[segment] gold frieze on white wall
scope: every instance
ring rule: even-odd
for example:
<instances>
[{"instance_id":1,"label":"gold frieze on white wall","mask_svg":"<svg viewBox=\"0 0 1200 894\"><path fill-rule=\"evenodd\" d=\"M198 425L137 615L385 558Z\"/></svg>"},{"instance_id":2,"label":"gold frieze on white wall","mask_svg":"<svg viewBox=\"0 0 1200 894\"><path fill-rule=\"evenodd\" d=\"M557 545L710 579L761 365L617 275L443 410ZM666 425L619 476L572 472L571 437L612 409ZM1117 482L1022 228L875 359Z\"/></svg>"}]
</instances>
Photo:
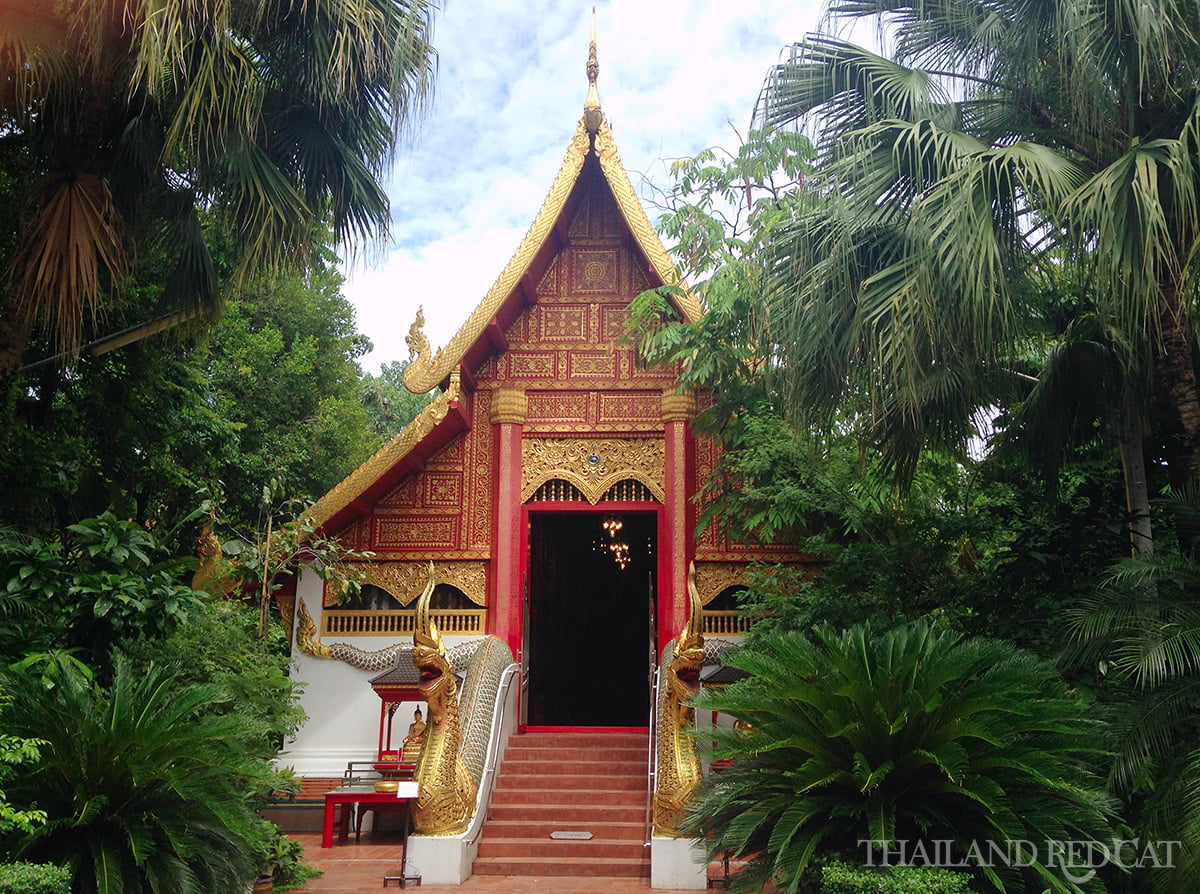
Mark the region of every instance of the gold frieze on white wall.
<instances>
[{"instance_id":1,"label":"gold frieze on white wall","mask_svg":"<svg viewBox=\"0 0 1200 894\"><path fill-rule=\"evenodd\" d=\"M723 591L732 586L747 586L748 565L744 562L736 563L696 562L696 585L702 605L707 606Z\"/></svg>"},{"instance_id":2,"label":"gold frieze on white wall","mask_svg":"<svg viewBox=\"0 0 1200 894\"><path fill-rule=\"evenodd\" d=\"M404 606L410 605L421 593L427 584L429 573L429 561L375 561L356 564L356 569L361 575L362 583L377 586L383 589ZM451 585L462 591L474 604L486 608L486 561L437 561L435 574L437 582Z\"/></svg>"}]
</instances>

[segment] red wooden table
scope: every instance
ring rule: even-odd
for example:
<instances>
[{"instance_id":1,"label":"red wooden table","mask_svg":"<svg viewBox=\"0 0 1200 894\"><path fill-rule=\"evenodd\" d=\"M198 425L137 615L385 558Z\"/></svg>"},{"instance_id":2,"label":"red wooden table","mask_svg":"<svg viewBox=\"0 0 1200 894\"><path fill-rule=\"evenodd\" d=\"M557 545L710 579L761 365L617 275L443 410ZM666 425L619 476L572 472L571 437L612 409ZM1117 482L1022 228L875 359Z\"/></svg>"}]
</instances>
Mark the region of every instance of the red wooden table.
<instances>
[{"instance_id":1,"label":"red wooden table","mask_svg":"<svg viewBox=\"0 0 1200 894\"><path fill-rule=\"evenodd\" d=\"M351 811L356 804L389 805L396 804L407 809L409 798L398 796L396 792L377 792L371 787L336 789L326 793L321 848L333 847L333 836L335 813L340 804L341 808L338 825L339 831L338 842L345 841L348 836Z\"/></svg>"}]
</instances>

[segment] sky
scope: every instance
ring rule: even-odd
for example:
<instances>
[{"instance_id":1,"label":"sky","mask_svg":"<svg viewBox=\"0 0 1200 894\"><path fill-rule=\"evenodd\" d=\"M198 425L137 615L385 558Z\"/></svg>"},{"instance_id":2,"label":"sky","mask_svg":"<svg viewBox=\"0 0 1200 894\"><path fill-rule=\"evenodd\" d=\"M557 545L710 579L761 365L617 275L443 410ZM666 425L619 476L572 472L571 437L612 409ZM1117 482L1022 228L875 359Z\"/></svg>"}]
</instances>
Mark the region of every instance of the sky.
<instances>
[{"instance_id":1,"label":"sky","mask_svg":"<svg viewBox=\"0 0 1200 894\"><path fill-rule=\"evenodd\" d=\"M593 6L581 0L443 0L432 34L439 67L431 107L402 140L389 183L393 229L389 243L343 263L344 294L355 305L358 330L371 339L375 350L359 360L366 372L409 356L404 339L420 305L424 307L427 334L435 349L447 342L486 293L520 243L554 179L583 108L587 91L586 64ZM760 0L611 0L595 3L600 100L632 183L668 184L667 163L716 145L734 150L738 133L745 134L763 78L787 46L817 28L821 3Z\"/></svg>"}]
</instances>

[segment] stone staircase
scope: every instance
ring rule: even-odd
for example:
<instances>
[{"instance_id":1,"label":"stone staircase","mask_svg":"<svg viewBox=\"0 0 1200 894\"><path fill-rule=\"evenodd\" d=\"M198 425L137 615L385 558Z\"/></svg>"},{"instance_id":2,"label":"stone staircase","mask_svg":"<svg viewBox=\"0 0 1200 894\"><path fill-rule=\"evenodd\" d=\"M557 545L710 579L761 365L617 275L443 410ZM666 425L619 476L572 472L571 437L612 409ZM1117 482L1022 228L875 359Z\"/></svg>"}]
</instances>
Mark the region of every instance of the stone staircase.
<instances>
[{"instance_id":1,"label":"stone staircase","mask_svg":"<svg viewBox=\"0 0 1200 894\"><path fill-rule=\"evenodd\" d=\"M511 736L492 795L490 811L482 832L473 874L489 876L648 878L650 874L650 848L643 846L648 776L647 760L648 732L571 731L567 732L533 732ZM591 832L592 839L552 839L550 833L555 832Z\"/></svg>"}]
</instances>

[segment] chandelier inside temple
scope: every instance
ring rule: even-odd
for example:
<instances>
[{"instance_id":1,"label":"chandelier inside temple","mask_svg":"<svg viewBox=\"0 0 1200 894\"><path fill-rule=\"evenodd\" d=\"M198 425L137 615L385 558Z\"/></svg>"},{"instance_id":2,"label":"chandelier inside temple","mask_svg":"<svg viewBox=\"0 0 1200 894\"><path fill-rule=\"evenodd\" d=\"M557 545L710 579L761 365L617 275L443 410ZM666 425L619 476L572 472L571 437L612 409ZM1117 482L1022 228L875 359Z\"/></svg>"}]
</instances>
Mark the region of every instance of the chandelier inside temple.
<instances>
[{"instance_id":1,"label":"chandelier inside temple","mask_svg":"<svg viewBox=\"0 0 1200 894\"><path fill-rule=\"evenodd\" d=\"M605 518L601 524L607 536L606 540L597 545L610 553L613 559L620 569L624 570L630 562L630 545L620 537L620 532L625 524L618 518L610 516Z\"/></svg>"}]
</instances>

